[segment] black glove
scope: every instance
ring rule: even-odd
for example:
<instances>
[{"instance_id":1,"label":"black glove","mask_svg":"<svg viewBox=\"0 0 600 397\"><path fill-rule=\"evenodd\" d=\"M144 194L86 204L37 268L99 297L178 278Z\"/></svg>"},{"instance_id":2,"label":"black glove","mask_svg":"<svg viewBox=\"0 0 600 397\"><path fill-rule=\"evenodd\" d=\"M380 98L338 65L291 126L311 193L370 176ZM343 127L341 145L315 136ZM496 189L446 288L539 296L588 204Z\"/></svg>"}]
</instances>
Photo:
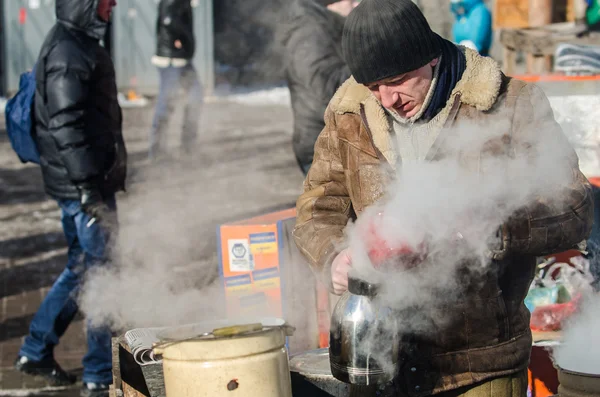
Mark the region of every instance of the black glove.
<instances>
[{"instance_id":1,"label":"black glove","mask_svg":"<svg viewBox=\"0 0 600 397\"><path fill-rule=\"evenodd\" d=\"M111 214L112 212L104 201L101 193L97 186L93 184L82 184L77 187L80 193L80 198L82 210L96 222L103 223L110 223L112 218Z\"/></svg>"}]
</instances>

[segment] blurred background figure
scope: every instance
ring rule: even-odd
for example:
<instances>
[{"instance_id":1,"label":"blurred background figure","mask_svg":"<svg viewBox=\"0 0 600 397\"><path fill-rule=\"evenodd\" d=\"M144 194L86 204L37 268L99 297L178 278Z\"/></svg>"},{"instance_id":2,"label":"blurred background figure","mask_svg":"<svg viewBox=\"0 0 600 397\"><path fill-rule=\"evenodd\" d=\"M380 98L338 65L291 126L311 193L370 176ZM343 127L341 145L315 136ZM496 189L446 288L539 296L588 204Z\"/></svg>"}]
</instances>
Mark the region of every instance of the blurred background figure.
<instances>
[{"instance_id":1,"label":"blurred background figure","mask_svg":"<svg viewBox=\"0 0 600 397\"><path fill-rule=\"evenodd\" d=\"M286 30L283 35L285 77L290 91L294 118L293 147L296 159L305 175L312 163L316 139L324 127L324 112L330 100L339 86L350 77L350 71L346 65L341 52L341 40L345 18L359 2L348 0L336 1L328 0L294 0L288 9L288 22L281 25Z\"/></svg>"},{"instance_id":2,"label":"blurred background figure","mask_svg":"<svg viewBox=\"0 0 600 397\"><path fill-rule=\"evenodd\" d=\"M451 11L455 18L452 31L453 37L453 41L456 43L478 51L482 55L487 56L491 47L493 35L492 26L492 17L490 12L482 0L451 0Z\"/></svg>"},{"instance_id":3,"label":"blurred background figure","mask_svg":"<svg viewBox=\"0 0 600 397\"><path fill-rule=\"evenodd\" d=\"M600 31L600 0L585 0L587 7L585 17L585 21L589 29L593 31Z\"/></svg>"},{"instance_id":4,"label":"blurred background figure","mask_svg":"<svg viewBox=\"0 0 600 397\"><path fill-rule=\"evenodd\" d=\"M203 97L203 90L192 62L195 51L195 43L192 6L190 0L161 0L158 5L158 14L156 26L157 43L156 48L156 54L152 59L152 63L158 68L160 76L160 88L151 130L149 156L151 160L161 156L166 150L166 133L179 91L183 89L186 101L184 113L181 141L181 147L184 152L191 152L197 139L197 133Z\"/></svg>"}]
</instances>

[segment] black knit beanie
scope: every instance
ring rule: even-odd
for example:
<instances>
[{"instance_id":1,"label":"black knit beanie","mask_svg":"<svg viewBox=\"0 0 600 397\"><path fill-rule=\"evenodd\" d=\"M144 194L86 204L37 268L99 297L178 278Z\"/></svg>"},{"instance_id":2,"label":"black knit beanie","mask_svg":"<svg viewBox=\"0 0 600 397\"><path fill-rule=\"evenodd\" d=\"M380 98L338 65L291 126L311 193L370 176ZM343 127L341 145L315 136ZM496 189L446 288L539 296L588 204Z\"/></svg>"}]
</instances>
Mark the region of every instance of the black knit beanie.
<instances>
[{"instance_id":1,"label":"black knit beanie","mask_svg":"<svg viewBox=\"0 0 600 397\"><path fill-rule=\"evenodd\" d=\"M442 53L441 38L433 32L424 16L417 6L410 0L362 0L358 6L349 14L345 23L342 41L342 48L344 57L356 81L362 84L370 83L412 71L424 66Z\"/></svg>"}]
</instances>

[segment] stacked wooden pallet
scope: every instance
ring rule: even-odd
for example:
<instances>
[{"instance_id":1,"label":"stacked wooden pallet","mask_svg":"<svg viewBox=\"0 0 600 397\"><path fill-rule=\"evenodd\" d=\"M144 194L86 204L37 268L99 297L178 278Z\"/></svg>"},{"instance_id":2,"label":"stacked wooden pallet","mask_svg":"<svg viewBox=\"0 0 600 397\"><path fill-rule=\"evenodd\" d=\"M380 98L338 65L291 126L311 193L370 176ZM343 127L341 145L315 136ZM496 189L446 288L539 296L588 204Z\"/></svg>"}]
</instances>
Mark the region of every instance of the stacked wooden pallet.
<instances>
[{"instance_id":1,"label":"stacked wooden pallet","mask_svg":"<svg viewBox=\"0 0 600 397\"><path fill-rule=\"evenodd\" d=\"M586 32L586 26L581 18L584 13L585 7L584 0L496 0L494 10L494 28L500 32L500 42L504 49L503 67L506 74L516 74L516 61L518 52L524 53L527 61L526 74L543 75L552 73L552 57L560 43L587 44L600 44L600 33Z\"/></svg>"}]
</instances>

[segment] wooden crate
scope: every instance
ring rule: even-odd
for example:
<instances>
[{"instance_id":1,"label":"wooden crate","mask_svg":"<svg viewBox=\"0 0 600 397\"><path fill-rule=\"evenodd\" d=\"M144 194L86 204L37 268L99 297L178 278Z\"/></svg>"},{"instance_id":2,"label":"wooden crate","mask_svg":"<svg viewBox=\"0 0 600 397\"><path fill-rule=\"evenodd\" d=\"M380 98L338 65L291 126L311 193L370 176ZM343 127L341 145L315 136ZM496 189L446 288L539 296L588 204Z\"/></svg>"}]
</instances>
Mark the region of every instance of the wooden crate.
<instances>
[{"instance_id":1,"label":"wooden crate","mask_svg":"<svg viewBox=\"0 0 600 397\"><path fill-rule=\"evenodd\" d=\"M518 29L530 27L529 11L530 9L530 0L496 0L494 6L493 19L494 29ZM552 0L552 23L571 22L575 20L574 4L574 0Z\"/></svg>"},{"instance_id":2,"label":"wooden crate","mask_svg":"<svg viewBox=\"0 0 600 397\"><path fill-rule=\"evenodd\" d=\"M496 0L494 5L493 16L493 21L494 29L515 29L529 27L529 0Z\"/></svg>"},{"instance_id":3,"label":"wooden crate","mask_svg":"<svg viewBox=\"0 0 600 397\"><path fill-rule=\"evenodd\" d=\"M567 22L571 22L575 21L575 8L574 0L567 0L566 9L566 20Z\"/></svg>"}]
</instances>

